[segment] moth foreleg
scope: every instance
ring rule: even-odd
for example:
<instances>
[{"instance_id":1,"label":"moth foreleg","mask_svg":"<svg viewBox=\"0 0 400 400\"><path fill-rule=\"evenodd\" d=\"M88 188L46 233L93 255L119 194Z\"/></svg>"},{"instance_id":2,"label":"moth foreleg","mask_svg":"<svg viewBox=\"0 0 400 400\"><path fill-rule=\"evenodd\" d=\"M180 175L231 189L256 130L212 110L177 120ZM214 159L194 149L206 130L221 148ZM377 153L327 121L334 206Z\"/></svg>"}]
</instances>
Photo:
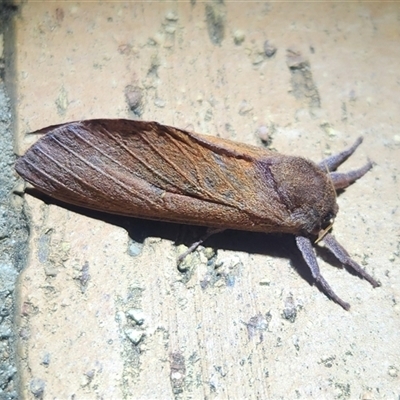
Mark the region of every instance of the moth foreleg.
<instances>
[{"instance_id":1,"label":"moth foreleg","mask_svg":"<svg viewBox=\"0 0 400 400\"><path fill-rule=\"evenodd\" d=\"M358 179L364 175L372 168L373 164L369 161L366 165L356 170L349 171L345 173L334 172L328 173L331 179L336 190L346 188Z\"/></svg>"},{"instance_id":2,"label":"moth foreleg","mask_svg":"<svg viewBox=\"0 0 400 400\"><path fill-rule=\"evenodd\" d=\"M325 172L330 172L335 170L352 155L359 145L362 143L363 139L362 137L359 137L353 145L339 153L330 156L318 163L318 166Z\"/></svg>"},{"instance_id":3,"label":"moth foreleg","mask_svg":"<svg viewBox=\"0 0 400 400\"><path fill-rule=\"evenodd\" d=\"M352 260L347 252L337 241L334 236L328 233L324 237L322 241L326 246L335 256L339 261L345 265L349 266L358 273L358 274L369 282L370 282L373 287L377 287L382 285L370 275L358 264L353 260Z\"/></svg>"},{"instance_id":4,"label":"moth foreleg","mask_svg":"<svg viewBox=\"0 0 400 400\"><path fill-rule=\"evenodd\" d=\"M323 290L330 298L341 306L346 310L350 310L350 304L342 300L333 290L328 283L321 274L315 254L314 249L311 242L308 238L301 236L296 236L296 242L297 246L302 254L305 261L309 267L311 271L313 277L317 283L321 286Z\"/></svg>"},{"instance_id":5,"label":"moth foreleg","mask_svg":"<svg viewBox=\"0 0 400 400\"><path fill-rule=\"evenodd\" d=\"M195 242L183 253L178 257L177 261L178 265L191 253L200 245L211 236L217 233L221 232L225 230L224 228L209 228L204 236L199 239L199 240Z\"/></svg>"}]
</instances>

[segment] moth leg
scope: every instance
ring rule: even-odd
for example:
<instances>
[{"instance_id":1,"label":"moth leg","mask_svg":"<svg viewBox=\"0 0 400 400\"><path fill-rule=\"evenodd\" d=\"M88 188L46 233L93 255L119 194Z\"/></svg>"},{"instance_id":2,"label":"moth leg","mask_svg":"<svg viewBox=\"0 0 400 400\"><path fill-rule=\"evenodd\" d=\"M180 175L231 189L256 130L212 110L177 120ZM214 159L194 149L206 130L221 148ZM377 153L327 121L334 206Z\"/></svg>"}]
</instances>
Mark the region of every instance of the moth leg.
<instances>
[{"instance_id":1,"label":"moth leg","mask_svg":"<svg viewBox=\"0 0 400 400\"><path fill-rule=\"evenodd\" d=\"M321 286L323 290L330 298L341 306L346 310L350 310L350 304L344 301L338 296L336 294L321 274L320 271L315 254L314 249L311 242L308 238L301 236L296 236L296 243L298 248L302 254L305 261L309 267L311 271L313 277L317 283Z\"/></svg>"},{"instance_id":2,"label":"moth leg","mask_svg":"<svg viewBox=\"0 0 400 400\"><path fill-rule=\"evenodd\" d=\"M328 233L323 239L323 241L327 248L335 255L337 259L345 265L349 266L355 270L358 274L369 282L370 282L373 287L377 287L381 285L381 284L365 271L359 264L352 260L347 252L338 242L333 235Z\"/></svg>"},{"instance_id":3,"label":"moth leg","mask_svg":"<svg viewBox=\"0 0 400 400\"><path fill-rule=\"evenodd\" d=\"M337 154L335 154L319 162L318 166L325 172L334 171L354 153L358 146L362 143L363 139L362 137L359 137L354 144L350 147Z\"/></svg>"},{"instance_id":4,"label":"moth leg","mask_svg":"<svg viewBox=\"0 0 400 400\"><path fill-rule=\"evenodd\" d=\"M179 265L186 257L188 255L191 253L200 245L211 236L217 233L221 232L225 230L224 228L209 228L204 236L202 237L197 241L192 244L184 253L179 256L177 261Z\"/></svg>"},{"instance_id":5,"label":"moth leg","mask_svg":"<svg viewBox=\"0 0 400 400\"><path fill-rule=\"evenodd\" d=\"M360 168L355 170L349 171L345 173L334 172L328 173L331 179L336 190L346 188L358 179L367 173L374 165L369 161L367 164Z\"/></svg>"}]
</instances>

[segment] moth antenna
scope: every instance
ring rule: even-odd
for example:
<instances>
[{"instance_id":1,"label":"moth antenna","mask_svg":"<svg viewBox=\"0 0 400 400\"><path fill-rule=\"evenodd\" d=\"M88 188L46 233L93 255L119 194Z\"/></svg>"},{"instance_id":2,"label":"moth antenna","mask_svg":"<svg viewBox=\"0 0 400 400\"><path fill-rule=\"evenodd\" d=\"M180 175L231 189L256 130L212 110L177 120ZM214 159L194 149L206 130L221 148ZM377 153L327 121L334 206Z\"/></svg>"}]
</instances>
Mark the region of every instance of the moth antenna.
<instances>
[{"instance_id":1,"label":"moth antenna","mask_svg":"<svg viewBox=\"0 0 400 400\"><path fill-rule=\"evenodd\" d=\"M335 198L335 203L337 199L337 191L335 186L335 182L333 180L330 172L329 171L327 165L326 167L326 172L327 178L329 181L334 192ZM322 239L326 232L325 232L321 238L319 233L318 238L316 242L314 243L316 243ZM331 224L330 226L332 226ZM333 225L333 222L332 223Z\"/></svg>"},{"instance_id":2,"label":"moth antenna","mask_svg":"<svg viewBox=\"0 0 400 400\"><path fill-rule=\"evenodd\" d=\"M332 221L328 226L328 227L323 230L322 230L318 233L318 237L315 241L314 244L316 244L322 240L332 227L334 223L334 221Z\"/></svg>"}]
</instances>

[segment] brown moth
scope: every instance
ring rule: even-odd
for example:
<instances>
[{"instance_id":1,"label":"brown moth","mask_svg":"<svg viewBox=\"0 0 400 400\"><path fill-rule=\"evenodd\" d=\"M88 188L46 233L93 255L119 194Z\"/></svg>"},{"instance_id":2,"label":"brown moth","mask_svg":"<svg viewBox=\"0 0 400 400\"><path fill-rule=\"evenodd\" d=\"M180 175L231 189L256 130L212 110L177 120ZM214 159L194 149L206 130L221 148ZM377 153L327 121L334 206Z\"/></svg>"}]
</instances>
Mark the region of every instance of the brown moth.
<instances>
[{"instance_id":1,"label":"brown moth","mask_svg":"<svg viewBox=\"0 0 400 400\"><path fill-rule=\"evenodd\" d=\"M99 119L74 122L48 127L35 132L45 134L16 162L16 170L23 178L42 192L61 201L107 213L172 222L205 226L210 228L209 235L227 229L274 233L287 233L295 235L296 243L311 271L313 277L329 297L348 310L350 305L339 298L321 274L313 248L313 239L321 240L340 262L352 268L375 287L380 286L378 282L350 257L346 251L328 231L337 213L336 190L345 188L364 175L372 166L370 162L360 169L344 173L332 172L348 158L362 142L361 137L351 147L316 164L304 158L284 155L265 149L187 131L153 122ZM189 252L204 241L206 237L189 247Z\"/></svg>"}]
</instances>

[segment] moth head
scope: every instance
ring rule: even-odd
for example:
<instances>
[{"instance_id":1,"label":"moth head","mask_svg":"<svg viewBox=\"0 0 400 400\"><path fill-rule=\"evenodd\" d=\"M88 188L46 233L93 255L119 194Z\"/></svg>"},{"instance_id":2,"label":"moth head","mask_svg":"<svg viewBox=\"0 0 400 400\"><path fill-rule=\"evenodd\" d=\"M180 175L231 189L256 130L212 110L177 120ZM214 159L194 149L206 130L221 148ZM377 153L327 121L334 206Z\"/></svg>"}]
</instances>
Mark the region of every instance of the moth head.
<instances>
[{"instance_id":1,"label":"moth head","mask_svg":"<svg viewBox=\"0 0 400 400\"><path fill-rule=\"evenodd\" d=\"M314 163L308 160L298 157L285 157L285 159L275 164L270 167L276 186L277 193L283 204L289 213L293 224L296 228L296 232L309 236L319 235L320 231L326 229L333 221L338 211L338 206L336 202L336 192L327 174L323 171Z\"/></svg>"},{"instance_id":2,"label":"moth head","mask_svg":"<svg viewBox=\"0 0 400 400\"><path fill-rule=\"evenodd\" d=\"M316 236L319 238L316 240L321 240L326 233L330 230L334 222L335 217L337 213L338 209L336 202L330 207L325 207L324 208L325 204L315 204L311 206L307 209L303 207L292 214L297 223L299 223L299 230L301 234L308 236Z\"/></svg>"}]
</instances>

